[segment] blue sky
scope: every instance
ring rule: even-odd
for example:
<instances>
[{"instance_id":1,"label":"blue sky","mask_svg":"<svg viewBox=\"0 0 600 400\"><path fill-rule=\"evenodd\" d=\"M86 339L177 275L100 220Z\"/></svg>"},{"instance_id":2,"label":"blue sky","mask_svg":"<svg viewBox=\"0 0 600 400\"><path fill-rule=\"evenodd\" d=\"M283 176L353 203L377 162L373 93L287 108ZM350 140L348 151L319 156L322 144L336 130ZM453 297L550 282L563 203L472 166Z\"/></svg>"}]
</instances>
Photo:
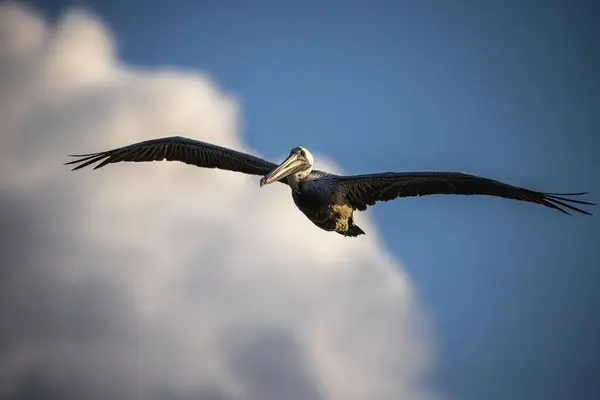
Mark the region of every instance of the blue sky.
<instances>
[{"instance_id":1,"label":"blue sky","mask_svg":"<svg viewBox=\"0 0 600 400\"><path fill-rule=\"evenodd\" d=\"M472 173L543 191L557 192L590 191L589 200L600 202L599 158L600 64L600 7L592 2L483 2L330 2L326 4L281 2L149 1L142 3L114 1L29 1L53 18L72 6L81 6L100 16L114 32L122 60L146 68L183 67L208 73L223 88L240 96L244 141L269 159L280 159L296 144L332 158L347 174L397 170L445 170ZM437 359L430 383L453 399L591 399L600 396L600 368L598 304L600 222L597 217L568 216L534 205L486 197L434 196L383 203L369 210L388 249L403 261L429 314L437 343Z\"/></svg>"}]
</instances>

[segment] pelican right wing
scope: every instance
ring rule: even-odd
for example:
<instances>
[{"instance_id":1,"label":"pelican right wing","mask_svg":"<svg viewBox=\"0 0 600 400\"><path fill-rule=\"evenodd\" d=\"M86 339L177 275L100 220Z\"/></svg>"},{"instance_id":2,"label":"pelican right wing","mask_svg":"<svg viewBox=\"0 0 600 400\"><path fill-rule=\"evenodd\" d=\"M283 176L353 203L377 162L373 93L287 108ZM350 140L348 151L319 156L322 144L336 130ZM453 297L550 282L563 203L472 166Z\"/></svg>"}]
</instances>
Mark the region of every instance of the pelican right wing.
<instances>
[{"instance_id":1,"label":"pelican right wing","mask_svg":"<svg viewBox=\"0 0 600 400\"><path fill-rule=\"evenodd\" d=\"M204 168L214 168L263 176L276 168L276 164L255 156L223 147L183 137L176 136L149 140L102 152L77 155L70 155L79 159L65 163L65 165L78 164L71 170L76 170L98 162L94 169L100 168L111 163L126 162L177 161Z\"/></svg>"},{"instance_id":2,"label":"pelican right wing","mask_svg":"<svg viewBox=\"0 0 600 400\"><path fill-rule=\"evenodd\" d=\"M453 195L487 195L529 202L543 205L568 214L566 209L590 215L591 213L567 203L595 206L596 204L589 202L567 198L560 196L579 195L586 193L562 193L556 194L539 192L507 184L499 181L473 175L456 172L389 172L385 173L336 177L337 183L342 187L346 197L355 209L362 211L380 201L387 201L402 197L408 197L441 194Z\"/></svg>"}]
</instances>

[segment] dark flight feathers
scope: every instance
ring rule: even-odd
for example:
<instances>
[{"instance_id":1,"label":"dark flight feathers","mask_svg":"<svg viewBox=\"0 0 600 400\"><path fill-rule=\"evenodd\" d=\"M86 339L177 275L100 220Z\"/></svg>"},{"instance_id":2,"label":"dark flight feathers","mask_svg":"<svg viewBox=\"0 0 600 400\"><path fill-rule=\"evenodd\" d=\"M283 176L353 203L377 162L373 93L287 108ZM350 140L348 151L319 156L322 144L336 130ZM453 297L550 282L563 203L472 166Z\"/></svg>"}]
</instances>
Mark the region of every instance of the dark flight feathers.
<instances>
[{"instance_id":1,"label":"dark flight feathers","mask_svg":"<svg viewBox=\"0 0 600 400\"><path fill-rule=\"evenodd\" d=\"M366 210L367 206L372 206L378 201L387 201L402 197L408 197L438 194L473 195L487 195L535 203L549 207L570 215L566 209L590 215L590 213L568 203L587 205L597 205L593 203L561 197L580 195L587 193L543 193L503 183L495 180L457 172L392 172L387 173L349 176L339 176L336 181L342 186L348 200L355 209L362 211Z\"/></svg>"},{"instance_id":2,"label":"dark flight feathers","mask_svg":"<svg viewBox=\"0 0 600 400\"><path fill-rule=\"evenodd\" d=\"M177 161L205 168L214 168L263 176L273 170L278 165L258 157L223 147L178 136L145 141L111 150L95 153L70 156L81 158L64 164L78 164L73 170L79 169L95 163L100 162L94 169L100 168L110 163L126 162Z\"/></svg>"},{"instance_id":3,"label":"dark flight feathers","mask_svg":"<svg viewBox=\"0 0 600 400\"><path fill-rule=\"evenodd\" d=\"M477 195L487 195L536 203L569 214L566 209L590 215L590 213L571 204L597 205L593 203L562 197L581 195L586 193L543 193L503 183L495 180L457 172L390 172L386 173L347 176L333 175L333 180L328 181L337 185L354 209L362 211L380 201L387 201L402 197L408 197L438 194ZM178 136L145 141L111 150L91 154L71 155L79 158L64 165L77 164L72 170L76 170L98 162L94 169L100 168L110 163L126 162L177 161L205 168L215 168L263 176L275 169L278 165L255 156L223 147ZM332 175L318 171L313 171L312 176ZM283 178L280 182L287 184L287 179Z\"/></svg>"}]
</instances>

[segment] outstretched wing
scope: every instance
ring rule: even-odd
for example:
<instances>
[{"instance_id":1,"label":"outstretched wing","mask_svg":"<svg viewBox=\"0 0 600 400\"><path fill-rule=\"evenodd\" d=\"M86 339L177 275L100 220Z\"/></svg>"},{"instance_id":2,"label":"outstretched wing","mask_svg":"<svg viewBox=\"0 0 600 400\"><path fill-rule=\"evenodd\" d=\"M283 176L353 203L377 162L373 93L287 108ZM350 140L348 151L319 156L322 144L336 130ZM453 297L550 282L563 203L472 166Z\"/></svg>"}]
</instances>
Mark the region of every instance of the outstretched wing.
<instances>
[{"instance_id":1,"label":"outstretched wing","mask_svg":"<svg viewBox=\"0 0 600 400\"><path fill-rule=\"evenodd\" d=\"M102 152L87 154L71 155L79 159L65 163L64 165L77 164L72 170L76 170L98 162L94 169L100 168L111 163L125 162L176 161L205 168L214 168L244 173L254 175L265 175L275 168L276 164L255 156L223 147L187 138L175 136L145 141Z\"/></svg>"},{"instance_id":2,"label":"outstretched wing","mask_svg":"<svg viewBox=\"0 0 600 400\"><path fill-rule=\"evenodd\" d=\"M530 202L543 205L560 211L569 214L567 209L590 215L590 213L567 203L572 203L592 206L596 204L579 200L570 199L560 196L568 196L581 195L586 193L543 193L503 183L495 180L457 172L415 172L401 173L391 172L387 173L348 176L340 176L336 178L347 199L355 209L363 211L369 206L375 205L376 201L387 201L402 197L420 196L438 194L475 195L486 195Z\"/></svg>"}]
</instances>

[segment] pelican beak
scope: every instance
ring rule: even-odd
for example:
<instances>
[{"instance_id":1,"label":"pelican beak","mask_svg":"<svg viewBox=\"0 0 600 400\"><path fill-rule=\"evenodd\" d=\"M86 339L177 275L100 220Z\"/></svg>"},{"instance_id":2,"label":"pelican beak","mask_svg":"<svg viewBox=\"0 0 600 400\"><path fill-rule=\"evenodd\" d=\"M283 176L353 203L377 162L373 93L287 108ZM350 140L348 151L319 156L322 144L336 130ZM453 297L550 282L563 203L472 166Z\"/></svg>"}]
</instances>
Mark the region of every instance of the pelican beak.
<instances>
[{"instance_id":1,"label":"pelican beak","mask_svg":"<svg viewBox=\"0 0 600 400\"><path fill-rule=\"evenodd\" d=\"M260 186L270 184L288 176L296 173L303 170L307 167L306 161L299 157L299 155L295 153L291 153L279 166L269 173L263 177L260 181Z\"/></svg>"}]
</instances>

